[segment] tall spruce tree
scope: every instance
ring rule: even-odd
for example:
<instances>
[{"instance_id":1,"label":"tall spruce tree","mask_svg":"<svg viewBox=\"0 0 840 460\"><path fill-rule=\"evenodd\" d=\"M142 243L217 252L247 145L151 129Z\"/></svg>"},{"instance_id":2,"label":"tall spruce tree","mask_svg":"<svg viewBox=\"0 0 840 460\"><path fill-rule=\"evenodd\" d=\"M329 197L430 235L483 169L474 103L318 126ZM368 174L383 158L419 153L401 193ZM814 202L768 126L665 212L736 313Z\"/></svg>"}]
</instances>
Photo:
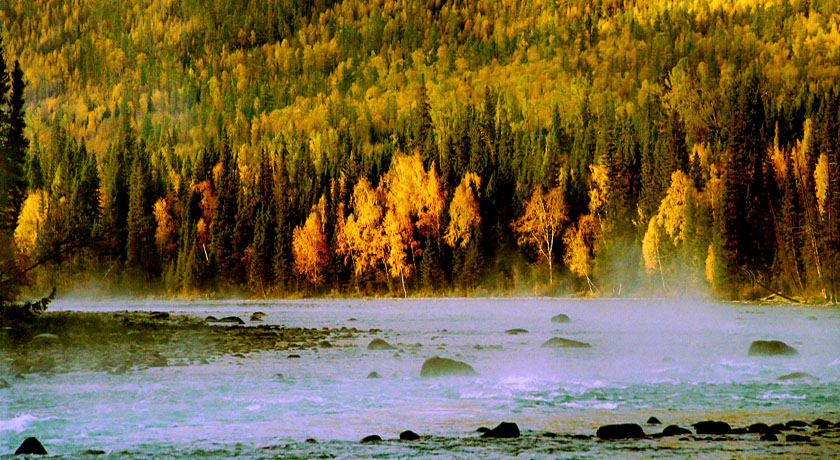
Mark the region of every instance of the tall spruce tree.
<instances>
[{"instance_id":1,"label":"tall spruce tree","mask_svg":"<svg viewBox=\"0 0 840 460\"><path fill-rule=\"evenodd\" d=\"M269 156L264 149L261 153L261 158L256 185L256 219L254 223L254 231L249 272L249 281L253 289L265 293L273 282L273 261L275 248L276 220L276 208L274 180L274 170Z\"/></svg>"},{"instance_id":2,"label":"tall spruce tree","mask_svg":"<svg viewBox=\"0 0 840 460\"><path fill-rule=\"evenodd\" d=\"M127 267L147 276L154 274L157 267L157 252L154 241L155 221L152 213L151 176L149 172L149 163L145 149L138 149L133 161L129 183L129 202L127 219L126 260Z\"/></svg>"},{"instance_id":3,"label":"tall spruce tree","mask_svg":"<svg viewBox=\"0 0 840 460\"><path fill-rule=\"evenodd\" d=\"M241 282L243 273L241 255L237 250L235 231L238 211L239 185L239 173L236 156L231 151L229 141L226 136L222 141L221 154L222 167L217 188L216 204L212 218L210 230L212 249L212 255L220 277L224 282L233 283Z\"/></svg>"}]
</instances>

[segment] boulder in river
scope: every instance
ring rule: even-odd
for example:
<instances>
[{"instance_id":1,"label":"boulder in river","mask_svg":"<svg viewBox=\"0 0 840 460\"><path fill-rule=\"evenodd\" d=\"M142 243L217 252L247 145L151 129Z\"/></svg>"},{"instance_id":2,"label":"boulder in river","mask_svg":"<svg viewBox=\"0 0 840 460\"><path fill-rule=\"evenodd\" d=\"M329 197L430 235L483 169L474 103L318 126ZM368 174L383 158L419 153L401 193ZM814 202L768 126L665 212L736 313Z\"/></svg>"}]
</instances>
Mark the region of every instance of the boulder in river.
<instances>
[{"instance_id":1,"label":"boulder in river","mask_svg":"<svg viewBox=\"0 0 840 460\"><path fill-rule=\"evenodd\" d=\"M499 425L492 429L486 431L482 433L482 438L516 438L520 436L520 431L517 424L512 422L501 422Z\"/></svg>"},{"instance_id":2,"label":"boulder in river","mask_svg":"<svg viewBox=\"0 0 840 460\"><path fill-rule=\"evenodd\" d=\"M374 371L372 371L367 375L367 379L377 379L381 378L381 376L378 372Z\"/></svg>"},{"instance_id":3,"label":"boulder in river","mask_svg":"<svg viewBox=\"0 0 840 460\"><path fill-rule=\"evenodd\" d=\"M591 348L591 344L584 342L568 339L556 337L553 337L541 345L541 347L546 348Z\"/></svg>"},{"instance_id":4,"label":"boulder in river","mask_svg":"<svg viewBox=\"0 0 840 460\"><path fill-rule=\"evenodd\" d=\"M679 436L690 435L691 431L687 429L680 427L676 425L669 425L662 431L662 436Z\"/></svg>"},{"instance_id":5,"label":"boulder in river","mask_svg":"<svg viewBox=\"0 0 840 460\"><path fill-rule=\"evenodd\" d=\"M775 433L765 433L760 436L760 441L778 441L778 438Z\"/></svg>"},{"instance_id":6,"label":"boulder in river","mask_svg":"<svg viewBox=\"0 0 840 460\"><path fill-rule=\"evenodd\" d=\"M792 421L788 421L785 425L786 428L791 429L804 428L808 426L808 423L800 420L790 420Z\"/></svg>"},{"instance_id":7,"label":"boulder in river","mask_svg":"<svg viewBox=\"0 0 840 460\"><path fill-rule=\"evenodd\" d=\"M263 312L259 311L252 313L250 317L250 321L254 322L258 322L263 320L263 318L267 315Z\"/></svg>"},{"instance_id":8,"label":"boulder in river","mask_svg":"<svg viewBox=\"0 0 840 460\"><path fill-rule=\"evenodd\" d=\"M476 371L469 365L463 362L445 358L433 357L426 360L423 364L421 370L421 377L457 376L470 376L477 375Z\"/></svg>"},{"instance_id":9,"label":"boulder in river","mask_svg":"<svg viewBox=\"0 0 840 460\"><path fill-rule=\"evenodd\" d=\"M570 322L570 318L565 314L559 314L552 317L551 320L552 323L566 323Z\"/></svg>"},{"instance_id":10,"label":"boulder in river","mask_svg":"<svg viewBox=\"0 0 840 460\"><path fill-rule=\"evenodd\" d=\"M45 344L49 343L52 344L57 343L61 340L58 335L50 333L42 333L35 336L31 339L30 344Z\"/></svg>"},{"instance_id":11,"label":"boulder in river","mask_svg":"<svg viewBox=\"0 0 840 460\"><path fill-rule=\"evenodd\" d=\"M634 439L645 438L645 433L639 424L629 423L623 424L614 424L601 426L596 432L596 436L601 439L609 440L624 439Z\"/></svg>"},{"instance_id":12,"label":"boulder in river","mask_svg":"<svg viewBox=\"0 0 840 460\"><path fill-rule=\"evenodd\" d=\"M769 431L769 427L768 425L764 423L758 422L759 423L754 423L750 425L746 428L749 433L765 433Z\"/></svg>"},{"instance_id":13,"label":"boulder in river","mask_svg":"<svg viewBox=\"0 0 840 460\"><path fill-rule=\"evenodd\" d=\"M37 438L33 437L27 437L23 442L18 448L13 455L46 455L48 454L44 447Z\"/></svg>"},{"instance_id":14,"label":"boulder in river","mask_svg":"<svg viewBox=\"0 0 840 460\"><path fill-rule=\"evenodd\" d=\"M406 431L401 432L399 436L400 440L409 441L419 440L420 436L418 434L410 430L406 430Z\"/></svg>"},{"instance_id":15,"label":"boulder in river","mask_svg":"<svg viewBox=\"0 0 840 460\"><path fill-rule=\"evenodd\" d=\"M528 330L520 328L515 328L513 329L509 329L505 331L507 334L514 335L523 334L528 333Z\"/></svg>"},{"instance_id":16,"label":"boulder in river","mask_svg":"<svg viewBox=\"0 0 840 460\"><path fill-rule=\"evenodd\" d=\"M378 435L368 435L363 438L360 442L363 443L369 443L382 441L382 438Z\"/></svg>"},{"instance_id":17,"label":"boulder in river","mask_svg":"<svg viewBox=\"0 0 840 460\"><path fill-rule=\"evenodd\" d=\"M732 430L729 424L725 422L717 421L703 421L692 424L697 434L720 435L725 434L729 434Z\"/></svg>"},{"instance_id":18,"label":"boulder in river","mask_svg":"<svg viewBox=\"0 0 840 460\"><path fill-rule=\"evenodd\" d=\"M792 372L794 373L785 374L777 377L776 381L785 381L805 379L810 380L819 380L814 376L804 372Z\"/></svg>"},{"instance_id":19,"label":"boulder in river","mask_svg":"<svg viewBox=\"0 0 840 460\"><path fill-rule=\"evenodd\" d=\"M802 435L794 434L788 434L785 438L786 443L787 442L809 442L811 437Z\"/></svg>"},{"instance_id":20,"label":"boulder in river","mask_svg":"<svg viewBox=\"0 0 840 460\"><path fill-rule=\"evenodd\" d=\"M661 422L657 417L653 416L652 416L647 420L647 424L653 424L657 425L661 424Z\"/></svg>"},{"instance_id":21,"label":"boulder in river","mask_svg":"<svg viewBox=\"0 0 840 460\"><path fill-rule=\"evenodd\" d=\"M218 322L225 323L229 323L233 324L244 325L245 323L242 319L236 316L228 316L222 318L218 320Z\"/></svg>"},{"instance_id":22,"label":"boulder in river","mask_svg":"<svg viewBox=\"0 0 840 460\"><path fill-rule=\"evenodd\" d=\"M383 339L377 338L372 340L367 347L368 350L392 350L396 349L396 348Z\"/></svg>"},{"instance_id":23,"label":"boulder in river","mask_svg":"<svg viewBox=\"0 0 840 460\"><path fill-rule=\"evenodd\" d=\"M765 341L761 340L758 340L751 343L748 354L751 356L790 356L798 354L798 352L795 348L791 347L783 342L776 340Z\"/></svg>"}]
</instances>

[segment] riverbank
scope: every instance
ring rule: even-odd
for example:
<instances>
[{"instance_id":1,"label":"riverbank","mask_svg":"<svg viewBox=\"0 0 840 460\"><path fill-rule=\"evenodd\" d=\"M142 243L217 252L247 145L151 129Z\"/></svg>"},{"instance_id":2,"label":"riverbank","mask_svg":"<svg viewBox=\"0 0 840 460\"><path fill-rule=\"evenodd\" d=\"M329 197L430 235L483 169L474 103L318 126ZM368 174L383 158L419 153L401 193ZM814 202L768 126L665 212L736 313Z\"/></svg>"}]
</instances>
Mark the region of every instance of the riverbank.
<instances>
[{"instance_id":1,"label":"riverbank","mask_svg":"<svg viewBox=\"0 0 840 460\"><path fill-rule=\"evenodd\" d=\"M291 327L262 324L261 312L256 311L246 315L223 318L202 318L194 315L163 312L79 312L62 311L46 313L0 330L0 374L20 378L31 373L46 374L99 371L113 373L123 373L155 367L180 366L206 363L223 355L244 356L256 352L270 350L284 352L333 347L332 341L342 341L367 332L345 327L339 329Z\"/></svg>"}]
</instances>

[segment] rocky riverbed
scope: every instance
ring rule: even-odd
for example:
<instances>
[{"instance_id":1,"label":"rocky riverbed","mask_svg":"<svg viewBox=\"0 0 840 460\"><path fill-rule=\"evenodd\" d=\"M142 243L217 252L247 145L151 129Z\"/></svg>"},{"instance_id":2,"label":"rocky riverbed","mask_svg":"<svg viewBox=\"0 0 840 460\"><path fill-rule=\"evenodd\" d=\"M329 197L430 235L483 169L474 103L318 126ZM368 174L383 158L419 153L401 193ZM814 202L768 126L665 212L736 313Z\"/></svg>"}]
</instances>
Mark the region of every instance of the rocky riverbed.
<instances>
[{"instance_id":1,"label":"rocky riverbed","mask_svg":"<svg viewBox=\"0 0 840 460\"><path fill-rule=\"evenodd\" d=\"M354 346L347 342L358 336L371 333L353 328L342 327L337 329L292 327L261 324L261 315L257 312L243 317L235 316L220 318L158 312L124 312L54 312L46 313L27 322L4 328L0 332L0 374L10 378L24 378L28 373L49 374L98 371L113 373L122 373L157 367L204 364L215 358L225 355L244 357L251 353L269 350L295 352L339 346Z\"/></svg>"}]
</instances>

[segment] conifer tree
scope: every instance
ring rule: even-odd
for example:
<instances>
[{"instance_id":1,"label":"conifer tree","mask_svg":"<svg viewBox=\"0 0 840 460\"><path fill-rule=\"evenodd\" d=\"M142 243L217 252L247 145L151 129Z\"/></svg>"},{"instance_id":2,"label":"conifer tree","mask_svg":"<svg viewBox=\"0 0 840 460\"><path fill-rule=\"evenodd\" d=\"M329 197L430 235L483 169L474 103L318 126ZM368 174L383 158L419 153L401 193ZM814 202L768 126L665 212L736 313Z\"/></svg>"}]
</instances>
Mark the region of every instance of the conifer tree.
<instances>
[{"instance_id":1,"label":"conifer tree","mask_svg":"<svg viewBox=\"0 0 840 460\"><path fill-rule=\"evenodd\" d=\"M238 211L238 199L240 191L239 180L239 173L236 156L231 152L229 141L226 136L222 143L222 151L221 156L222 168L217 189L216 206L212 217L211 232L212 255L220 277L225 282L235 283L241 281L243 272L241 254L237 251L235 230Z\"/></svg>"},{"instance_id":2,"label":"conifer tree","mask_svg":"<svg viewBox=\"0 0 840 460\"><path fill-rule=\"evenodd\" d=\"M24 93L26 85L23 79L23 74L18 61L15 61L13 70L11 74L11 92L8 103L9 108L7 113L0 116L0 176L5 178L0 180L0 191L3 195L0 199L0 227L8 232L13 230L25 196L27 185L24 170L28 147L28 140L24 135L25 124ZM4 98L2 76L0 76L0 104ZM0 65L0 75L4 73L5 64ZM1 53L0 55L0 62L4 61ZM0 49L2 49L2 41L0 41Z\"/></svg>"},{"instance_id":3,"label":"conifer tree","mask_svg":"<svg viewBox=\"0 0 840 460\"><path fill-rule=\"evenodd\" d=\"M139 150L134 157L129 184L129 197L126 233L126 266L145 275L153 275L157 267L156 249L154 239L155 224L152 212L153 203L150 197L149 188L151 184L148 162L144 150Z\"/></svg>"}]
</instances>

